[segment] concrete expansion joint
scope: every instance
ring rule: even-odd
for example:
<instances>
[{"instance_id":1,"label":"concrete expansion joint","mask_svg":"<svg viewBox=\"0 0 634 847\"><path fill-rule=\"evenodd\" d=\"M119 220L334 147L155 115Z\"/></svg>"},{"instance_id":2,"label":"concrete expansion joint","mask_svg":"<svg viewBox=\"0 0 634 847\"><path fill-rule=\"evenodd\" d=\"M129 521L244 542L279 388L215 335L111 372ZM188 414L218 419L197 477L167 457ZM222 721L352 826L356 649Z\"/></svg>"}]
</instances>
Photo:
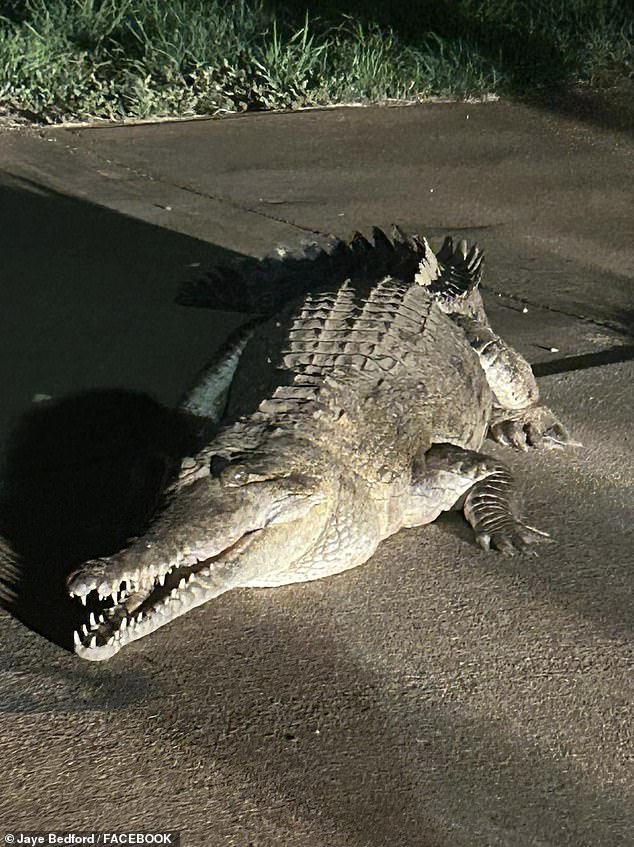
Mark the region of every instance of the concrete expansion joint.
<instances>
[{"instance_id":1,"label":"concrete expansion joint","mask_svg":"<svg viewBox=\"0 0 634 847\"><path fill-rule=\"evenodd\" d=\"M584 322L602 329L607 329L619 336L619 342L610 348L578 356L558 358L549 362L538 362L532 366L536 377L542 376L631 360L634 356L634 346L628 343L630 336L626 328L617 322L577 313L526 298L511 292L485 285L480 285L481 290L497 297L503 298L524 307L535 308ZM118 168L140 179L146 180L202 198L260 218L289 226L301 233L306 233L318 237L327 237L329 233L230 199L201 190L191 185L175 182L145 169L106 156L91 147L89 153L95 160Z\"/></svg>"},{"instance_id":2,"label":"concrete expansion joint","mask_svg":"<svg viewBox=\"0 0 634 847\"><path fill-rule=\"evenodd\" d=\"M153 177L155 181L164 183L178 189L203 198L228 205L237 210L256 215L260 217L290 226L300 231L310 233L311 235L324 236L327 234L313 228L299 224L286 218L276 216L251 207L220 196L213 195L195 188L191 186L172 183L162 179Z\"/></svg>"},{"instance_id":3,"label":"concrete expansion joint","mask_svg":"<svg viewBox=\"0 0 634 847\"><path fill-rule=\"evenodd\" d=\"M542 303L537 303L527 298L522 297L516 294L481 284L480 289L490 294L508 299L524 306L529 306L553 313L559 314L594 325L598 327L607 329L629 338L629 334L625 328L618 323L585 315L572 312Z\"/></svg>"},{"instance_id":4,"label":"concrete expansion joint","mask_svg":"<svg viewBox=\"0 0 634 847\"><path fill-rule=\"evenodd\" d=\"M197 189L190 185L177 183L153 174L148 171L105 156L91 148L90 154L100 161L120 168L137 177L174 188L205 199L227 205L237 210L256 215L260 217L290 226L302 232L307 232L313 235L323 236L327 234L307 226L302 225L283 217L276 216L234 201L222 196L217 196Z\"/></svg>"}]
</instances>

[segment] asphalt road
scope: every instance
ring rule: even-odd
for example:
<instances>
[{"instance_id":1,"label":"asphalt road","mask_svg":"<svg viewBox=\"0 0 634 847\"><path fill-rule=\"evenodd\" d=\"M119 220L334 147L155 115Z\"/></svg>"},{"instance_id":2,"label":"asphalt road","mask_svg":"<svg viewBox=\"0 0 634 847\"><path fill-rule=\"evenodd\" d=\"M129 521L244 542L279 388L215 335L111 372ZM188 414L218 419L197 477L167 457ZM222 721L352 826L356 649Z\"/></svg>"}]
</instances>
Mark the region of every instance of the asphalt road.
<instances>
[{"instance_id":1,"label":"asphalt road","mask_svg":"<svg viewBox=\"0 0 634 847\"><path fill-rule=\"evenodd\" d=\"M0 568L0 761L0 830L182 830L184 845L301 845L307 847L615 847L633 844L632 488L634 189L634 135L551 111L501 104L434 105L404 108L347 109L119 128L2 131L0 135L0 223L3 235L0 434L5 444L3 520L28 560L18 573ZM457 516L393 536L361 569L301 586L229 593L125 649L108 664L83 663L66 650L74 611L63 595L63 572L76 558L133 530L180 444L180 433L168 409L242 316L174 306L179 281L234 254L262 255L279 243L291 246L317 232L344 233L394 222L435 237L449 231L477 240L487 251L486 299L497 330L534 362L543 396L584 446L564 452L504 456L524 485L527 517L557 539L536 557L506 559L480 551Z\"/></svg>"}]
</instances>

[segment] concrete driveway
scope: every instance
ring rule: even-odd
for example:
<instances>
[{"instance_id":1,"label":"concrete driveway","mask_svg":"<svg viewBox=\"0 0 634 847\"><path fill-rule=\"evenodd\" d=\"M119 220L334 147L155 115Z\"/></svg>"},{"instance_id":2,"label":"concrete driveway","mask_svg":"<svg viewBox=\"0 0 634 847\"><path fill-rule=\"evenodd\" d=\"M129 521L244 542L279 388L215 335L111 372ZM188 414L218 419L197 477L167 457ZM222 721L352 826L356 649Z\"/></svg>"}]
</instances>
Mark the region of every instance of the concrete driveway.
<instances>
[{"instance_id":1,"label":"concrete driveway","mask_svg":"<svg viewBox=\"0 0 634 847\"><path fill-rule=\"evenodd\" d=\"M632 722L633 400L634 140L631 136L537 109L497 103L336 110L145 126L3 132L0 136L0 217L4 245L1 323L3 404L0 431L5 443L4 524L18 540L26 565L0 569L2 652L0 659L0 831L181 830L183 845L292 845L313 847L613 847L632 844L634 822ZM129 647L108 664L83 663L66 650L74 611L63 595L63 573L80 557L133 531L180 445L178 427L168 409L242 316L174 306L178 282L234 254L260 255L318 232L344 233L394 222L435 237L450 231L478 241L487 251L486 299L497 329L533 362L543 395L584 446L562 453L504 456L524 484L527 516L557 539L536 557L505 558L480 552L457 517L395 535L361 568L319 583L225 595Z\"/></svg>"}]
</instances>

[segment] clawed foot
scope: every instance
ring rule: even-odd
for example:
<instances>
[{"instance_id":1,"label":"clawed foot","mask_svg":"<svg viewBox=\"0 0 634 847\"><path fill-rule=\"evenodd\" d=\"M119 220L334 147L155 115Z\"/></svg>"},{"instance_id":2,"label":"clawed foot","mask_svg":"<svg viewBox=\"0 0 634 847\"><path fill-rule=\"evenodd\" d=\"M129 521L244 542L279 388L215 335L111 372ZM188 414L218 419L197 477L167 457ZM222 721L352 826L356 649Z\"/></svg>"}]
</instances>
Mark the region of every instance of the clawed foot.
<instances>
[{"instance_id":1,"label":"clawed foot","mask_svg":"<svg viewBox=\"0 0 634 847\"><path fill-rule=\"evenodd\" d=\"M570 446L582 446L577 442L571 439L566 429L558 420L549 408L544 406L534 406L520 411L491 425L489 431L489 437L502 445L525 451L535 447L554 449Z\"/></svg>"},{"instance_id":2,"label":"clawed foot","mask_svg":"<svg viewBox=\"0 0 634 847\"><path fill-rule=\"evenodd\" d=\"M482 549L488 551L492 548L507 556L513 556L517 553L529 553L537 556L537 551L528 545L536 543L554 543L549 534L515 520L512 524L490 532L476 532L476 541Z\"/></svg>"}]
</instances>

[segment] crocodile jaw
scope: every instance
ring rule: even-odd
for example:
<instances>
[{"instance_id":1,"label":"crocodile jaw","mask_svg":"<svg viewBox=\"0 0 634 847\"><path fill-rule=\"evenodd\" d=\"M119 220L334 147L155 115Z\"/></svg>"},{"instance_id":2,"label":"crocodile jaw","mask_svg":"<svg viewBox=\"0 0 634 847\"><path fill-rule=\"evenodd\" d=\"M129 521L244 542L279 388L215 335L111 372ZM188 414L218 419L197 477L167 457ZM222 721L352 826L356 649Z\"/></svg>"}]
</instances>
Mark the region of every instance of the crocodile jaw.
<instances>
[{"instance_id":1,"label":"crocodile jaw","mask_svg":"<svg viewBox=\"0 0 634 847\"><path fill-rule=\"evenodd\" d=\"M74 635L74 648L77 655L92 662L110 659L125 645L146 635L231 588L248 583L251 576L258 577L257 568L283 556L286 525L290 536L297 535L295 527L318 504L324 500L324 493L314 480L275 479L227 489L216 480L204 478L179 491L172 502L143 537L136 540L125 550L110 557L87 562L68 579L69 594L86 605L86 621Z\"/></svg>"},{"instance_id":2,"label":"crocodile jaw","mask_svg":"<svg viewBox=\"0 0 634 847\"><path fill-rule=\"evenodd\" d=\"M202 562L186 556L181 562L154 578L150 577L136 583L131 576L121 582L131 585L131 590L118 588L105 597L115 602L99 616L90 612L89 623L74 633L74 650L79 657L93 661L101 661L111 658L125 645L147 635L197 606L218 595L218 581L213 570L225 562L234 561L236 556L245 552L256 536L265 530L257 530L247 534L223 553ZM82 593L83 585L74 582L75 590L71 589L71 595L78 596L87 604L87 595Z\"/></svg>"}]
</instances>

